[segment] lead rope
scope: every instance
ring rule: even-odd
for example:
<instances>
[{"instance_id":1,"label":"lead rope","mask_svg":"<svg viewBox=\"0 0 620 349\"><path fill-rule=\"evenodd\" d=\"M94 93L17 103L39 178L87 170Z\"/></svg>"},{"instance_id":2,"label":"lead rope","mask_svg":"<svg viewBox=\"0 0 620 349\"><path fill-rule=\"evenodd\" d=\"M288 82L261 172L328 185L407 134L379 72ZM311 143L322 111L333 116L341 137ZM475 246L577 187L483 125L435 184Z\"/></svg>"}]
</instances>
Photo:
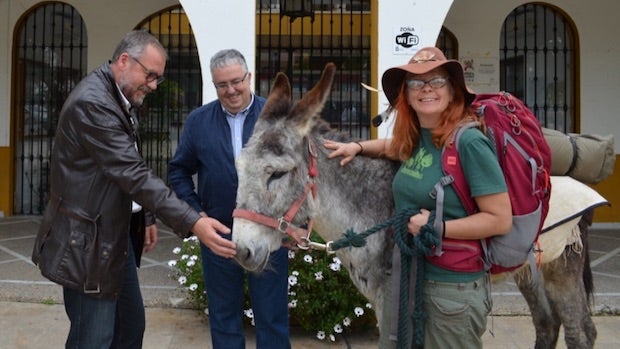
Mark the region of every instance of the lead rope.
<instances>
[{"instance_id":1,"label":"lead rope","mask_svg":"<svg viewBox=\"0 0 620 349\"><path fill-rule=\"evenodd\" d=\"M368 236L390 226L395 227L395 242L400 247L401 263L400 288L398 323L398 349L407 349L409 340L409 317L407 311L409 300L409 279L412 257L416 257L417 263L414 312L410 319L414 325L414 341L417 347L422 347L424 340L424 328L425 314L423 308L423 281L425 260L424 256L434 254L434 247L439 245L440 239L433 226L436 212L432 211L427 224L422 227L419 234L414 237L408 233L407 226L409 218L419 211L412 209L400 210L394 217L359 234L350 229L345 232L344 237L334 242L331 246L333 251L346 247L360 247L365 245Z\"/></svg>"}]
</instances>

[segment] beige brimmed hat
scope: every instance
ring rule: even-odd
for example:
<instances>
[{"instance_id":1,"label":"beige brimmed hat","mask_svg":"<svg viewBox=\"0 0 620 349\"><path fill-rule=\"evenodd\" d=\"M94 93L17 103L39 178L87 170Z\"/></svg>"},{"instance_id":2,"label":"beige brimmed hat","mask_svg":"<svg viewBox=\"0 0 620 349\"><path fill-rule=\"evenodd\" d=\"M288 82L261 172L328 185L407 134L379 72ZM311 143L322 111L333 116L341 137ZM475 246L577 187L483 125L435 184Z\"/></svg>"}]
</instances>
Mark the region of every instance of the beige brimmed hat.
<instances>
[{"instance_id":1,"label":"beige brimmed hat","mask_svg":"<svg viewBox=\"0 0 620 349\"><path fill-rule=\"evenodd\" d=\"M464 79L464 74L462 66L457 60L448 60L440 49L433 47L426 47L419 50L410 60L408 64L388 69L384 73L382 77L382 82L383 90L391 105L394 106L402 85L404 79L407 73L420 74L426 73L438 67L443 66L449 73L450 79L455 87L460 87L463 92L465 99L465 104L468 105L473 101L476 95L467 88Z\"/></svg>"}]
</instances>

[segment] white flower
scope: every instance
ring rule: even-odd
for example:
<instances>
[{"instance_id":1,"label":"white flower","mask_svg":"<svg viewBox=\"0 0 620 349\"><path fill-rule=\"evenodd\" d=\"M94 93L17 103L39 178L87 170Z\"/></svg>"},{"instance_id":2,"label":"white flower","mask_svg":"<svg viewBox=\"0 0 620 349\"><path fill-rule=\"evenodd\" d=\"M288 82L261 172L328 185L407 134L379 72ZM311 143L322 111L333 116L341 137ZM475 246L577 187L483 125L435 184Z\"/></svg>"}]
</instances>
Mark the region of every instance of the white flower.
<instances>
[{"instance_id":1,"label":"white flower","mask_svg":"<svg viewBox=\"0 0 620 349\"><path fill-rule=\"evenodd\" d=\"M291 308L296 308L297 306L297 300L292 300L288 303L288 307Z\"/></svg>"},{"instance_id":2,"label":"white flower","mask_svg":"<svg viewBox=\"0 0 620 349\"><path fill-rule=\"evenodd\" d=\"M329 337L332 342L335 342L335 336L332 334L331 333Z\"/></svg>"},{"instance_id":3,"label":"white flower","mask_svg":"<svg viewBox=\"0 0 620 349\"><path fill-rule=\"evenodd\" d=\"M169 260L168 262L168 266L172 267L176 266L177 262L176 260Z\"/></svg>"},{"instance_id":4,"label":"white flower","mask_svg":"<svg viewBox=\"0 0 620 349\"><path fill-rule=\"evenodd\" d=\"M288 282L290 286L292 286L296 285L298 280L296 276L294 275L290 275L288 278Z\"/></svg>"},{"instance_id":5,"label":"white flower","mask_svg":"<svg viewBox=\"0 0 620 349\"><path fill-rule=\"evenodd\" d=\"M187 282L187 278L184 276L182 276L178 278L178 280L179 284L183 285Z\"/></svg>"},{"instance_id":6,"label":"white flower","mask_svg":"<svg viewBox=\"0 0 620 349\"><path fill-rule=\"evenodd\" d=\"M366 308L371 309L372 309L372 304L370 303L366 303Z\"/></svg>"},{"instance_id":7,"label":"white flower","mask_svg":"<svg viewBox=\"0 0 620 349\"><path fill-rule=\"evenodd\" d=\"M245 316L251 319L253 319L254 318L253 311L252 309L246 309L248 310L244 310L244 312Z\"/></svg>"},{"instance_id":8,"label":"white flower","mask_svg":"<svg viewBox=\"0 0 620 349\"><path fill-rule=\"evenodd\" d=\"M313 263L313 259L311 255L305 255L304 257L304 261L307 263L311 264Z\"/></svg>"},{"instance_id":9,"label":"white flower","mask_svg":"<svg viewBox=\"0 0 620 349\"><path fill-rule=\"evenodd\" d=\"M198 287L198 285L194 283L190 285L189 288L190 291L195 291Z\"/></svg>"},{"instance_id":10,"label":"white flower","mask_svg":"<svg viewBox=\"0 0 620 349\"><path fill-rule=\"evenodd\" d=\"M295 270L296 271L294 271L290 274L297 276L299 275L299 272Z\"/></svg>"},{"instance_id":11,"label":"white flower","mask_svg":"<svg viewBox=\"0 0 620 349\"><path fill-rule=\"evenodd\" d=\"M347 327L350 326L352 321L351 320L349 317L345 317L343 320L343 325Z\"/></svg>"},{"instance_id":12,"label":"white flower","mask_svg":"<svg viewBox=\"0 0 620 349\"><path fill-rule=\"evenodd\" d=\"M336 324L334 327L334 332L338 333L342 333L343 329L341 325L340 324Z\"/></svg>"},{"instance_id":13,"label":"white flower","mask_svg":"<svg viewBox=\"0 0 620 349\"><path fill-rule=\"evenodd\" d=\"M195 261L193 260L189 260L191 261L188 261L186 265L187 267L191 267L195 265Z\"/></svg>"},{"instance_id":14,"label":"white flower","mask_svg":"<svg viewBox=\"0 0 620 349\"><path fill-rule=\"evenodd\" d=\"M336 263L333 263L329 264L330 269L333 271L338 272L340 269L340 264Z\"/></svg>"},{"instance_id":15,"label":"white flower","mask_svg":"<svg viewBox=\"0 0 620 349\"><path fill-rule=\"evenodd\" d=\"M334 263L341 265L342 264L339 258L337 256L332 259Z\"/></svg>"},{"instance_id":16,"label":"white flower","mask_svg":"<svg viewBox=\"0 0 620 349\"><path fill-rule=\"evenodd\" d=\"M355 315L358 317L363 315L364 313L364 309L360 307L356 307L354 310Z\"/></svg>"},{"instance_id":17,"label":"white flower","mask_svg":"<svg viewBox=\"0 0 620 349\"><path fill-rule=\"evenodd\" d=\"M180 247L176 247L171 251L175 254L179 254L181 252L181 248Z\"/></svg>"},{"instance_id":18,"label":"white flower","mask_svg":"<svg viewBox=\"0 0 620 349\"><path fill-rule=\"evenodd\" d=\"M295 252L293 250L289 250L288 253L288 259L294 259L295 257Z\"/></svg>"},{"instance_id":19,"label":"white flower","mask_svg":"<svg viewBox=\"0 0 620 349\"><path fill-rule=\"evenodd\" d=\"M187 260L189 257L189 255L185 254L181 256L181 260Z\"/></svg>"},{"instance_id":20,"label":"white flower","mask_svg":"<svg viewBox=\"0 0 620 349\"><path fill-rule=\"evenodd\" d=\"M196 255L192 255L190 258L190 260L195 261L197 261L199 257Z\"/></svg>"},{"instance_id":21,"label":"white flower","mask_svg":"<svg viewBox=\"0 0 620 349\"><path fill-rule=\"evenodd\" d=\"M317 337L320 341L321 340L325 339L325 335L326 336L324 331L318 331L317 333Z\"/></svg>"},{"instance_id":22,"label":"white flower","mask_svg":"<svg viewBox=\"0 0 620 349\"><path fill-rule=\"evenodd\" d=\"M315 278L318 282L319 281L323 280L323 275L322 271L319 271L315 273Z\"/></svg>"},{"instance_id":23,"label":"white flower","mask_svg":"<svg viewBox=\"0 0 620 349\"><path fill-rule=\"evenodd\" d=\"M197 236L193 235L187 238L183 239L183 242L194 242L198 241L198 240Z\"/></svg>"}]
</instances>

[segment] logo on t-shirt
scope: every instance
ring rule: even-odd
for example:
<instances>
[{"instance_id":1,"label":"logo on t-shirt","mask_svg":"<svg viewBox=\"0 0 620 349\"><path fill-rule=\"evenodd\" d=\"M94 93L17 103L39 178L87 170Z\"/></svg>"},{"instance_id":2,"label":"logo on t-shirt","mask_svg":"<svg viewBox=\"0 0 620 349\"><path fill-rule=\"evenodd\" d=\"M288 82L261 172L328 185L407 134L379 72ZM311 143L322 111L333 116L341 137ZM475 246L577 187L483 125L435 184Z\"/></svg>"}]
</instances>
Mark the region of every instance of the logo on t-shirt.
<instances>
[{"instance_id":1,"label":"logo on t-shirt","mask_svg":"<svg viewBox=\"0 0 620 349\"><path fill-rule=\"evenodd\" d=\"M430 167L433 163L433 155L427 151L424 147L420 147L418 151L414 153L414 156L410 158L406 161L402 170L402 173L414 178L419 179L423 179L423 173L424 169Z\"/></svg>"}]
</instances>

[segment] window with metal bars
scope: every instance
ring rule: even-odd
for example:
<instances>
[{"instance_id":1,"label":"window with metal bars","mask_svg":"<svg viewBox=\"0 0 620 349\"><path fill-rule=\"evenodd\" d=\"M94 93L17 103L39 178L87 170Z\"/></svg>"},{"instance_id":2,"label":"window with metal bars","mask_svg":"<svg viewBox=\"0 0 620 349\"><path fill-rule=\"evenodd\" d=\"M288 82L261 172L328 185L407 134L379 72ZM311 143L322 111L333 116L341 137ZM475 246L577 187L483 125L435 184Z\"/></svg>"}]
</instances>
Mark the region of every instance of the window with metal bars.
<instances>
[{"instance_id":1,"label":"window with metal bars","mask_svg":"<svg viewBox=\"0 0 620 349\"><path fill-rule=\"evenodd\" d=\"M58 2L44 4L34 7L17 26L14 47L16 58L12 88L14 99L13 119L15 142L15 151L14 164L15 174L13 208L15 214L42 214L46 205L49 193L49 172L52 144L60 111L65 100L72 89L86 73L87 38L85 25L80 14L70 5Z\"/></svg>"},{"instance_id":2,"label":"window with metal bars","mask_svg":"<svg viewBox=\"0 0 620 349\"><path fill-rule=\"evenodd\" d=\"M150 16L138 25L136 29L145 29L158 38L167 51L168 59L164 74L166 80L158 86L157 90L147 96L140 110L139 117L140 125L139 129L142 143L142 154L149 167L162 179L167 180L167 166L175 152L183 125L189 113L194 109L202 105L202 88L201 69L195 39L188 18L181 6L174 6Z\"/></svg>"},{"instance_id":3,"label":"window with metal bars","mask_svg":"<svg viewBox=\"0 0 620 349\"><path fill-rule=\"evenodd\" d=\"M555 8L542 4L533 3L520 6L513 10L504 21L500 39L500 89L507 91L522 99L535 114L543 126L565 132L578 132L577 125L575 86L576 75L575 56L576 37L573 25L564 14Z\"/></svg>"},{"instance_id":4,"label":"window with metal bars","mask_svg":"<svg viewBox=\"0 0 620 349\"><path fill-rule=\"evenodd\" d=\"M347 0L298 1L256 0L257 20L256 94L267 96L276 73L281 71L287 74L292 86L294 100L298 99L317 82L326 63L331 62L336 63L337 71L331 93L321 116L334 127L355 137L370 138L370 92L363 88L361 83L370 83L370 37L371 31L370 0L359 1Z\"/></svg>"}]
</instances>

